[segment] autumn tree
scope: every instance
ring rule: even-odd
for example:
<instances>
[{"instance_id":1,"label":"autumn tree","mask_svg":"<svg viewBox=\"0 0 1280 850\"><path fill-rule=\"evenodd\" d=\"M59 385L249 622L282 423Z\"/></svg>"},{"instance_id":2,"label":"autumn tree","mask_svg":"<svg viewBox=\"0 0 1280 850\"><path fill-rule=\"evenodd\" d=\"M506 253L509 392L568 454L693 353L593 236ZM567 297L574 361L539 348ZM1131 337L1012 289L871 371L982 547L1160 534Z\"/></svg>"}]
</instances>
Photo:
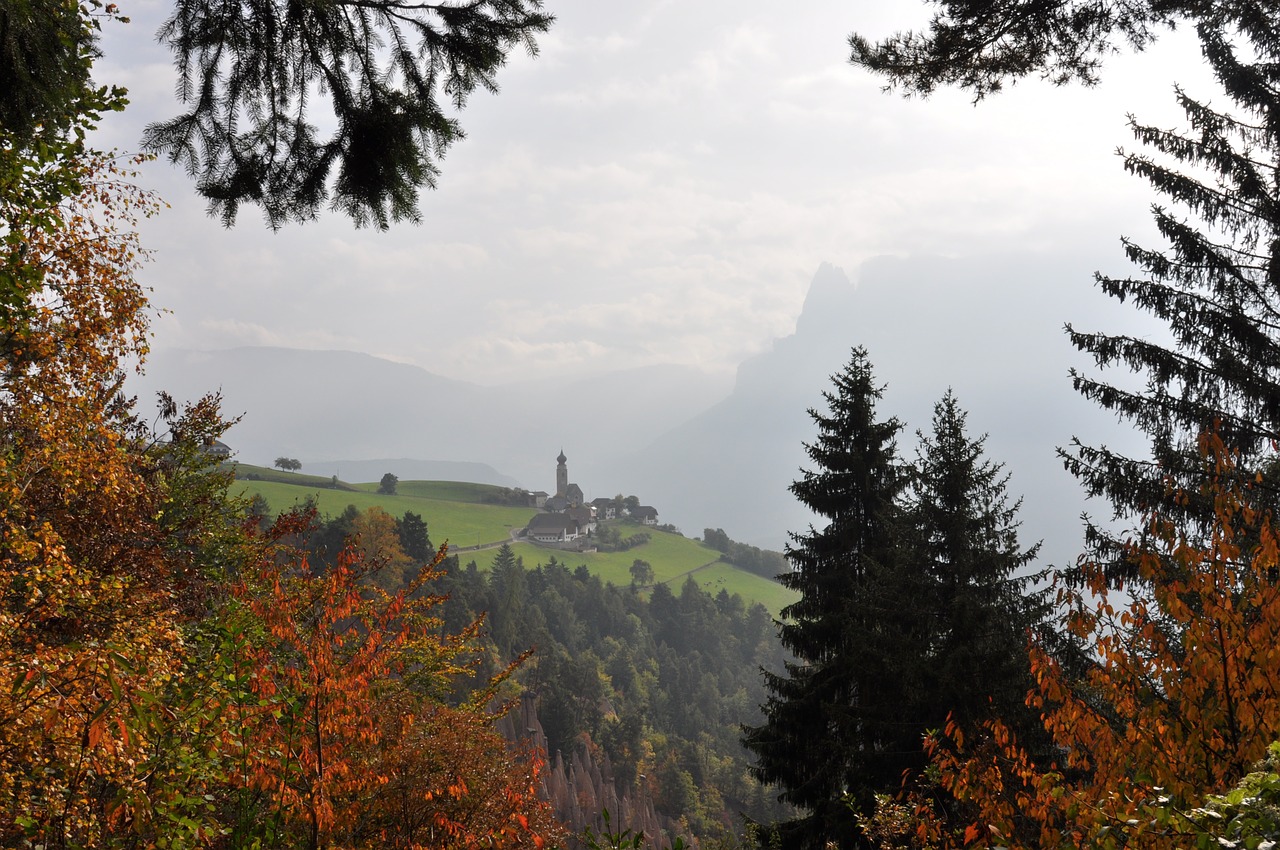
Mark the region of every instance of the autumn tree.
<instances>
[{"instance_id":1,"label":"autumn tree","mask_svg":"<svg viewBox=\"0 0 1280 850\"><path fill-rule=\"evenodd\" d=\"M783 610L779 630L782 643L795 657L780 673L764 672L768 693L763 724L745 729L744 744L756 757L755 777L781 789L780 799L800 808L802 816L778 826L787 847L824 848L830 840L845 848L859 842L855 814L873 805L874 793L899 784L903 769L919 760L920 744L917 728L900 721L909 681L924 648L914 640L913 619L905 614L921 594L905 587L900 545L904 526L900 498L909 480L907 469L897 456L895 439L902 426L896 419L877 420L875 406L883 391L875 382L865 349L857 348L845 369L833 377L833 389L824 393L826 410L810 409L819 434L805 449L815 466L792 485L791 491L820 518L822 525L794 535L786 553L794 568L779 580L802 596Z\"/></svg>"},{"instance_id":2,"label":"autumn tree","mask_svg":"<svg viewBox=\"0 0 1280 850\"><path fill-rule=\"evenodd\" d=\"M1037 758L1004 723L992 722L980 739L951 739L966 756L949 747L939 749L938 772L947 791L978 806L980 817L961 834L937 830L925 837L959 846L979 842L992 846L1176 846L1177 840L1152 813L1157 802L1184 810L1197 806L1205 792L1234 785L1265 754L1280 720L1280 670L1273 659L1280 632L1280 589L1275 582L1280 556L1270 511L1256 507L1253 488L1239 480L1236 456L1213 434L1200 439L1206 485L1202 495L1213 503L1215 521L1206 537L1188 535L1178 520L1158 511L1152 516L1147 536L1129 547L1137 581L1115 590L1102 564L1085 563L1086 588L1062 586L1059 597L1071 612L1066 625L1092 652L1093 664L1081 681L1039 645L1031 656L1037 685L1029 703L1040 711L1057 748L1052 758Z\"/></svg>"},{"instance_id":3,"label":"autumn tree","mask_svg":"<svg viewBox=\"0 0 1280 850\"><path fill-rule=\"evenodd\" d=\"M436 576L444 551L394 592L380 591L376 574L387 562L358 544L347 547L331 570L312 571L302 551L278 544L261 560L258 572L237 585L235 595L265 630L242 645L252 695L242 734L246 742L239 781L256 795L257 807L245 824L244 841L276 831L286 847L494 847L539 846L559 834L546 806L536 799L538 760L533 753L514 759L493 731L487 708L513 667L508 667L456 709L443 704L452 679L468 672L462 657L477 634L478 622L459 634L443 635L434 610L441 598L417 592ZM276 527L275 539L287 542L308 518L285 515Z\"/></svg>"},{"instance_id":4,"label":"autumn tree","mask_svg":"<svg viewBox=\"0 0 1280 850\"><path fill-rule=\"evenodd\" d=\"M362 584L351 594L367 552L355 548L329 584L305 581L308 566L281 547L258 542L206 446L225 429L212 396L182 409L164 396L155 431L121 394L122 369L146 354L147 300L133 273L145 255L129 225L155 206L114 160L70 143L0 148L0 212L3 216L5 335L0 350L0 734L0 845L59 848L113 846L206 847L215 836L242 835L281 847L321 836L329 810L340 811L346 825L362 822L351 812L406 809L407 800L365 790L398 787L417 801L436 793L442 803L426 808L443 846L536 844L556 831L534 795L538 760L512 761L488 728L489 689L461 708L444 707L452 648L476 630L445 638L400 597ZM436 734L443 751L469 755L460 766L439 768L420 784L390 782L392 758L408 759ZM367 530L374 564L394 560L398 540L395 523L374 519ZM347 846L412 846L422 840L386 833ZM290 632L282 618L293 611L311 617ZM361 705L360 717L341 714L348 698ZM308 762L302 730L319 742ZM374 785L347 788L354 771ZM345 729L328 736L333 717L341 717ZM341 682L341 696L323 689Z\"/></svg>"},{"instance_id":5,"label":"autumn tree","mask_svg":"<svg viewBox=\"0 0 1280 850\"><path fill-rule=\"evenodd\" d=\"M166 806L166 793L149 794L144 771L154 754L144 709L180 671L185 657L182 624L186 605L200 606L207 585L190 543L199 512L194 504L177 507L189 480L176 457L217 428L171 409L168 417L180 433L172 453L150 448L150 438L120 394L121 363L146 353L146 296L133 275L143 255L130 228L134 216L151 212L155 204L111 158L53 144L38 153L46 162L36 169L37 154L0 146L0 160L10 164L28 157L0 188L7 252L3 265L7 336L0 350L0 569L0 723L6 731L0 744L0 840L57 846L98 844L137 830ZM34 172L58 176L42 186L22 182Z\"/></svg>"},{"instance_id":6,"label":"autumn tree","mask_svg":"<svg viewBox=\"0 0 1280 850\"><path fill-rule=\"evenodd\" d=\"M415 562L403 551L398 525L394 517L378 506L372 506L356 516L353 522L351 543L360 550L365 559L380 564L380 568L373 574L378 580L384 582L387 590L396 590L412 577L425 561Z\"/></svg>"}]
</instances>

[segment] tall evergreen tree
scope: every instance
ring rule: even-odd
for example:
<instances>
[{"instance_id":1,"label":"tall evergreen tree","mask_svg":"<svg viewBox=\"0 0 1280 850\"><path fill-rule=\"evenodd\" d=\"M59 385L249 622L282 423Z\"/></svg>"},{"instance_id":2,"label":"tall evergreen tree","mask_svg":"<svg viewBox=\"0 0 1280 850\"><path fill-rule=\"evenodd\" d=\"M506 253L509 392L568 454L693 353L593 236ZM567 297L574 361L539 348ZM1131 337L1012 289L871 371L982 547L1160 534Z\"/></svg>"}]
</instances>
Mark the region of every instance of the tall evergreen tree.
<instances>
[{"instance_id":1,"label":"tall evergreen tree","mask_svg":"<svg viewBox=\"0 0 1280 850\"><path fill-rule=\"evenodd\" d=\"M1153 206L1154 221L1168 246L1158 250L1124 239L1125 253L1143 274L1132 278L1097 277L1106 294L1131 302L1168 325L1173 341L1167 345L1139 337L1068 329L1072 342L1102 367L1125 366L1146 377L1146 387L1134 390L1116 386L1099 376L1073 373L1074 386L1086 397L1131 422L1150 438L1151 457L1137 459L1077 441L1062 453L1066 465L1092 494L1110 499L1117 516L1137 518L1156 508L1194 533L1212 523L1212 507L1199 495L1203 469L1197 448L1199 434L1216 427L1226 443L1241 452L1238 470L1250 482L1260 473L1260 450L1280 438L1280 183L1280 19L1269 4L1245 3L1207 10L1196 28L1205 60L1236 107L1231 114L1176 90L1190 128L1168 131L1132 121L1133 133L1149 152L1124 154L1125 166L1186 212ZM1117 542L1094 530L1090 537L1101 556L1117 563L1120 577L1130 573ZM1275 504L1275 482L1264 474L1262 500Z\"/></svg>"},{"instance_id":2,"label":"tall evergreen tree","mask_svg":"<svg viewBox=\"0 0 1280 850\"><path fill-rule=\"evenodd\" d=\"M805 449L814 466L790 490L826 523L794 535L786 553L794 568L780 579L802 597L782 611L780 640L795 656L781 674L765 672L767 697L762 725L745 729L744 743L756 756L756 778L781 787L780 799L802 808L804 815L779 826L787 847L823 848L830 840L845 848L860 842L854 810L842 799L847 795L860 811L869 811L875 792L895 786L905 767L915 763L921 749L918 728L901 717L920 644L899 559L902 518L899 500L909 477L896 452L897 420L877 421L874 404L882 397L864 349L858 348L843 371L833 376L834 390L824 393L827 411L810 410L819 434Z\"/></svg>"},{"instance_id":3,"label":"tall evergreen tree","mask_svg":"<svg viewBox=\"0 0 1280 850\"><path fill-rule=\"evenodd\" d=\"M407 555L416 562L422 563L430 560L435 555L435 549L429 537L428 525L421 515L407 510L397 524L397 529L402 547Z\"/></svg>"},{"instance_id":4,"label":"tall evergreen tree","mask_svg":"<svg viewBox=\"0 0 1280 850\"><path fill-rule=\"evenodd\" d=\"M915 530L912 562L927 573L930 592L918 606L933 617L922 714L932 729L941 727L948 715L969 735L991 717L1000 717L1029 745L1045 737L1037 715L1025 706L1025 696L1033 685L1026 648L1029 631L1041 632L1052 611L1044 589L1037 589L1045 576L1027 572L1038 552L1039 543L1023 550L1017 537L1019 501L1010 501L1007 491L1008 476L1001 465L984 457L985 436L972 439L966 431L966 416L950 389L935 407L930 436L920 432L915 475L913 479L911 513Z\"/></svg>"}]
</instances>

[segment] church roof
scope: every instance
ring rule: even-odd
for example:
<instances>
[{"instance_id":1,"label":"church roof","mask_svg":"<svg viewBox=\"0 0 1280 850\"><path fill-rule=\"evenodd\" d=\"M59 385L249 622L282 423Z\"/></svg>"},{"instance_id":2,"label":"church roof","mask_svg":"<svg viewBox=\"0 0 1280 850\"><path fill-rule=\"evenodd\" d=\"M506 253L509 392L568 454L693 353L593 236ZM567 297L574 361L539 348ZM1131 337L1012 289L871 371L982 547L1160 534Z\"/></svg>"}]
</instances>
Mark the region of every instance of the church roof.
<instances>
[{"instance_id":1,"label":"church roof","mask_svg":"<svg viewBox=\"0 0 1280 850\"><path fill-rule=\"evenodd\" d=\"M552 513L541 513L533 516L526 527L530 532L546 530L568 530L576 527L577 523L571 518L564 514Z\"/></svg>"}]
</instances>

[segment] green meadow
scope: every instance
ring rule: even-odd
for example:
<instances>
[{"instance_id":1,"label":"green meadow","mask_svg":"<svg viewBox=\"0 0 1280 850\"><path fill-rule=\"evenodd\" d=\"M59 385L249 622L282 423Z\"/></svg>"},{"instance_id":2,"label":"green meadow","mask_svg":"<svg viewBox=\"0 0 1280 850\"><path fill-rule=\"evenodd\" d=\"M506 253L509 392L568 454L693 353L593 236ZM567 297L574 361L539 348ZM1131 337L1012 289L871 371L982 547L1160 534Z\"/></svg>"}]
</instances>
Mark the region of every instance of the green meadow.
<instances>
[{"instance_id":1,"label":"green meadow","mask_svg":"<svg viewBox=\"0 0 1280 850\"><path fill-rule=\"evenodd\" d=\"M761 603L776 616L782 608L799 598L797 594L774 581L753 574L718 560L719 552L697 541L674 534L647 529L652 535L651 542L624 552L606 553L583 553L553 550L528 543L514 543L511 548L527 567L547 563L552 557L572 569L582 564L604 581L623 586L631 584L630 567L636 559L646 560L653 568L655 581L667 584L676 595L688 577L692 577L701 587L714 595L722 589L742 596L744 600ZM488 569L496 553L496 549L458 552L461 563L475 562L480 569ZM636 529L640 526L622 526Z\"/></svg>"},{"instance_id":2,"label":"green meadow","mask_svg":"<svg viewBox=\"0 0 1280 850\"><path fill-rule=\"evenodd\" d=\"M425 518L433 544L448 543L464 565L473 559L480 569L489 568L500 542L510 540L513 532L522 529L536 510L487 504L483 501L501 493L503 488L459 482L399 481L396 496L377 494L378 483L347 484L339 481L336 490L331 480L241 465L238 475L257 475L257 480L238 478L235 485L244 496L262 495L273 512L283 511L313 498L321 515L338 516L351 504L362 511L375 505L398 517L409 510ZM668 584L676 594L689 576L713 595L723 588L751 602L759 602L775 614L798 596L771 580L747 572L719 561L719 552L698 541L676 534L625 522L613 521L624 538L643 531L651 536L649 542L623 552L603 553L580 553L545 548L526 542L512 543L513 552L530 568L554 558L572 569L582 564L603 580L624 586L631 583L630 568L637 558L650 563L656 581Z\"/></svg>"},{"instance_id":3,"label":"green meadow","mask_svg":"<svg viewBox=\"0 0 1280 850\"><path fill-rule=\"evenodd\" d=\"M376 484L353 491L345 491L264 481L236 481L244 495L262 495L274 513L302 504L309 497L314 498L320 515L339 516L350 504L362 511L377 505L398 518L408 511L421 515L427 523L432 542L438 545L447 539L453 547L482 545L509 539L512 531L523 528L535 511L531 508L518 508L462 502L418 496L403 494L392 496L378 494Z\"/></svg>"}]
</instances>

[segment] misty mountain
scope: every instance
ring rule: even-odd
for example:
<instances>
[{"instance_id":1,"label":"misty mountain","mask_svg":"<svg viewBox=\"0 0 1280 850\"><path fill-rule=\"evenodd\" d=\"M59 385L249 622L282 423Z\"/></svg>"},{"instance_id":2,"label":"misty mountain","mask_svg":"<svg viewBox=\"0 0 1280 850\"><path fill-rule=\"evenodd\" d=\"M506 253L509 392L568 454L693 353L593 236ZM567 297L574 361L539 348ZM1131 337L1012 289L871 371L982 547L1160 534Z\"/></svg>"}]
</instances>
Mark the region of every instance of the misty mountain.
<instances>
[{"instance_id":1,"label":"misty mountain","mask_svg":"<svg viewBox=\"0 0 1280 850\"><path fill-rule=\"evenodd\" d=\"M781 549L788 531L804 530L813 519L786 489L809 464L802 445L817 433L807 410L821 406L832 375L848 363L852 346L864 345L886 390L878 409L881 418L895 416L906 424L898 443L901 456L914 459L916 429L929 430L933 406L949 386L954 388L974 436L989 432L988 457L1006 464L1012 497L1024 496L1022 540L1027 544L1044 539L1043 561L1060 565L1075 558L1084 498L1055 455L1055 446L1068 444L1074 434L1141 452L1140 443L1073 393L1067 373L1069 365L1084 366L1063 333L1063 322L1113 329L1135 319L1117 311L1092 287L1089 260L1028 255L956 261L939 258L876 259L859 268L856 287L839 268L824 264L815 275L794 334L775 341L771 349L743 363L729 397L622 460L610 476L635 483L633 489L689 534L700 534L704 527L723 527L732 538L769 548ZM1107 515L1107 505L1088 505L1092 512Z\"/></svg>"},{"instance_id":2,"label":"misty mountain","mask_svg":"<svg viewBox=\"0 0 1280 850\"><path fill-rule=\"evenodd\" d=\"M417 367L353 352L249 347L218 351L158 350L149 358L146 373L128 383L145 415L156 391L167 390L179 401L194 399L209 391L221 391L224 415L240 418L224 438L240 461L268 465L280 455L301 459L307 472L341 475L345 480L377 480L387 470L403 478L462 479L535 489L554 490L555 457L563 447L570 459L571 475L591 496L615 494L625 483L601 480L592 471L601 459L642 446L725 396L727 381L679 365L646 367L563 381L538 381L490 387L446 378ZM355 463L373 459L374 467Z\"/></svg>"},{"instance_id":3,"label":"misty mountain","mask_svg":"<svg viewBox=\"0 0 1280 850\"><path fill-rule=\"evenodd\" d=\"M518 487L520 482L510 476L504 475L486 463L458 461L432 461L409 458L382 458L376 459L311 461L306 463L304 470L307 474L323 476L336 476L347 482L365 482L380 481L385 473L390 472L402 480L447 481L469 482L506 487Z\"/></svg>"},{"instance_id":4,"label":"misty mountain","mask_svg":"<svg viewBox=\"0 0 1280 850\"><path fill-rule=\"evenodd\" d=\"M490 387L445 378L420 368L352 352L249 348L215 351L168 350L154 353L146 375L130 384L143 397L163 387L182 400L220 388L226 413L242 417L225 438L244 462L268 464L279 455L300 458L306 471L376 481L387 470L403 478L459 479L554 490L554 457L564 448L572 479L591 497L633 492L690 535L721 526L735 539L776 550L812 519L787 490L807 464L802 444L816 433L807 409L820 405L831 375L847 364L852 346L864 345L886 390L878 412L905 422L898 450L913 459L917 429L929 429L934 402L951 386L968 415L971 435L989 433L988 456L1006 465L1012 497L1023 496L1023 541L1045 540L1044 561L1061 565L1073 560L1079 549L1081 511L1106 517L1107 504L1088 505L1054 453L1075 435L1140 456L1144 447L1136 436L1075 395L1067 375L1070 366L1091 371L1063 334L1063 324L1156 336L1160 329L1131 310L1114 305L1090 284L1096 258L1027 254L957 260L929 257L875 259L858 268L856 286L841 269L824 264L814 277L794 333L741 364L731 391L717 378L679 366L649 367L566 381L541 381Z\"/></svg>"}]
</instances>

